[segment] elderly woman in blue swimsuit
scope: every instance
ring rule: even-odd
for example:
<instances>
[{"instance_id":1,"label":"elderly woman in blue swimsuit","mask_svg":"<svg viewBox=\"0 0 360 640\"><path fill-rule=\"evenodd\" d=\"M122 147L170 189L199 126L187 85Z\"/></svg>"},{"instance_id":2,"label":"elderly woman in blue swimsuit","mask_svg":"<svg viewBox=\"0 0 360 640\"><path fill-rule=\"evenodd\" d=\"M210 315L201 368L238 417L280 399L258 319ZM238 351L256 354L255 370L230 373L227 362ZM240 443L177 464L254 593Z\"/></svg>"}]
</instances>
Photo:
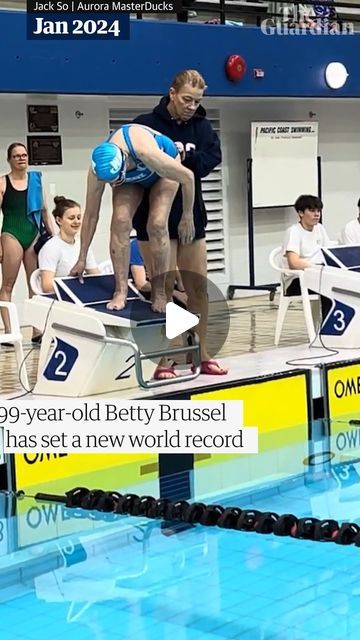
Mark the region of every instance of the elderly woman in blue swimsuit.
<instances>
[{"instance_id":1,"label":"elderly woman in blue swimsuit","mask_svg":"<svg viewBox=\"0 0 360 640\"><path fill-rule=\"evenodd\" d=\"M182 188L183 200L183 212L178 228L180 242L184 244L190 243L194 236L193 212L194 196L194 182L193 173L182 165L177 147L168 137L148 127L135 124L129 124L121 127L110 136L109 140L96 147L92 154L92 166L88 174L86 203L81 234L81 246L79 260L71 271L71 275L81 275L84 270L86 255L94 235L98 220L102 196L107 182L113 188L113 213L111 223L110 253L115 275L115 291L108 305L110 309L122 309L126 306L129 259L129 237L132 226L132 219L143 197L144 188L150 188L150 205L147 229L153 261L152 310L164 313L167 301L165 289L165 279L170 267L170 243L168 229L168 219L172 203L180 184Z\"/></svg>"}]
</instances>

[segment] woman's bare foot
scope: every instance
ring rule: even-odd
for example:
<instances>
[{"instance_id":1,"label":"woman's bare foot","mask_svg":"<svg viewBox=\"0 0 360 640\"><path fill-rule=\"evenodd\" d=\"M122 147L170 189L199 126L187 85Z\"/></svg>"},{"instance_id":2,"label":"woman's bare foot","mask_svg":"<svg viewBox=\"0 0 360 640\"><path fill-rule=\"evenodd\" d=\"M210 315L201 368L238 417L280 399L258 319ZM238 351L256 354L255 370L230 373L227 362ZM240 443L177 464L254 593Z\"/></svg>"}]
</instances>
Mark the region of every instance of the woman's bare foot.
<instances>
[{"instance_id":1,"label":"woman's bare foot","mask_svg":"<svg viewBox=\"0 0 360 640\"><path fill-rule=\"evenodd\" d=\"M178 376L173 366L169 366L167 367L158 365L154 373L153 378L156 380L164 380L171 379L179 377Z\"/></svg>"},{"instance_id":2,"label":"woman's bare foot","mask_svg":"<svg viewBox=\"0 0 360 640\"><path fill-rule=\"evenodd\" d=\"M228 368L222 366L206 352L201 353L201 360L200 371L202 374L213 375L224 375L228 374L229 370Z\"/></svg>"},{"instance_id":3,"label":"woman's bare foot","mask_svg":"<svg viewBox=\"0 0 360 640\"><path fill-rule=\"evenodd\" d=\"M123 294L124 293L115 292L111 301L107 304L107 308L111 310L120 310L124 308L126 304L127 295Z\"/></svg>"},{"instance_id":4,"label":"woman's bare foot","mask_svg":"<svg viewBox=\"0 0 360 640\"><path fill-rule=\"evenodd\" d=\"M165 313L166 309L167 299L168 298L159 296L153 300L152 305L152 309L154 312L161 313Z\"/></svg>"},{"instance_id":5,"label":"woman's bare foot","mask_svg":"<svg viewBox=\"0 0 360 640\"><path fill-rule=\"evenodd\" d=\"M201 372L210 375L225 375L229 372L228 368L223 367L216 361L212 359L209 359L205 361L202 361L201 366Z\"/></svg>"}]
</instances>

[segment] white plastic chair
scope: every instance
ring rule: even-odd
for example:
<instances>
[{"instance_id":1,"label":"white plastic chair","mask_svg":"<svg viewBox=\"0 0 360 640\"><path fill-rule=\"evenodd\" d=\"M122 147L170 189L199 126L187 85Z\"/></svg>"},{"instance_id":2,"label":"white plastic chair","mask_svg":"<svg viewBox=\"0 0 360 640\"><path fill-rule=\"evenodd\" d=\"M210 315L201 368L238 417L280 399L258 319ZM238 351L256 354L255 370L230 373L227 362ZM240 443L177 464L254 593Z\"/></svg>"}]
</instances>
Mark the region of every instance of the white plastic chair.
<instances>
[{"instance_id":1,"label":"white plastic chair","mask_svg":"<svg viewBox=\"0 0 360 640\"><path fill-rule=\"evenodd\" d=\"M283 249L281 246L274 249L269 256L269 261L272 268L281 274L280 281L280 293L279 306L277 316L275 334L275 345L278 346L287 310L289 306L292 302L301 300L303 307L304 314L307 331L310 343L314 341L316 334L311 307L311 300L319 300L318 296L310 294L308 290L304 285L304 271L284 268L282 261L283 253ZM286 276L296 276L299 280L301 295L285 295Z\"/></svg>"},{"instance_id":2,"label":"white plastic chair","mask_svg":"<svg viewBox=\"0 0 360 640\"><path fill-rule=\"evenodd\" d=\"M0 308L7 309L9 318L10 328L10 333L0 333L0 344L7 343L12 343L14 346L18 373L20 382L27 391L30 389L28 379L26 367L24 360L23 343L23 337L20 328L16 306L14 302L0 301Z\"/></svg>"},{"instance_id":3,"label":"white plastic chair","mask_svg":"<svg viewBox=\"0 0 360 640\"><path fill-rule=\"evenodd\" d=\"M40 269L36 269L31 275L30 280L30 287L33 293L37 295L44 295L44 291L42 290L41 279L41 273Z\"/></svg>"},{"instance_id":4,"label":"white plastic chair","mask_svg":"<svg viewBox=\"0 0 360 640\"><path fill-rule=\"evenodd\" d=\"M102 274L112 274L113 272L113 266L111 260L106 260L102 262L98 265L98 266Z\"/></svg>"}]
</instances>

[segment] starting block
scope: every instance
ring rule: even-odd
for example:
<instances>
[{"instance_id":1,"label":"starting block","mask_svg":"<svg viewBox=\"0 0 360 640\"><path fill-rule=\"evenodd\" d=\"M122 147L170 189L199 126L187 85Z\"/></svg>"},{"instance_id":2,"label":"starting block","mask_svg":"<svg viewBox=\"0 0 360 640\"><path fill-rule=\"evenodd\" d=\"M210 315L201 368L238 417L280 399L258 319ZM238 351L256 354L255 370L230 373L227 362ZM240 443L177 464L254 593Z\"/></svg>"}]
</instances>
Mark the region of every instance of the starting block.
<instances>
[{"instance_id":1,"label":"starting block","mask_svg":"<svg viewBox=\"0 0 360 640\"><path fill-rule=\"evenodd\" d=\"M43 333L36 382L33 393L43 395L81 397L104 393L117 392L140 387L147 389L179 382L179 377L161 381L150 379L156 366L154 362L165 356L173 359L177 354L193 352L195 371L181 377L181 381L193 380L200 374L200 353L197 337L189 330L186 336L191 339L183 347L171 348L165 333L166 315L153 312L150 304L130 284L126 308L120 311L106 309L107 302L111 299L115 284L113 274L84 276L83 282L71 277L55 279L56 295L38 295L25 302L25 315L27 323L37 328Z\"/></svg>"},{"instance_id":2,"label":"starting block","mask_svg":"<svg viewBox=\"0 0 360 640\"><path fill-rule=\"evenodd\" d=\"M324 346L330 348L350 348L355 349L360 348L360 247L344 246L335 246L330 248L322 249L326 262L325 266L318 265L304 269L304 283L308 289L316 292L332 301L332 306L326 317L322 319L322 323L313 346Z\"/></svg>"}]
</instances>

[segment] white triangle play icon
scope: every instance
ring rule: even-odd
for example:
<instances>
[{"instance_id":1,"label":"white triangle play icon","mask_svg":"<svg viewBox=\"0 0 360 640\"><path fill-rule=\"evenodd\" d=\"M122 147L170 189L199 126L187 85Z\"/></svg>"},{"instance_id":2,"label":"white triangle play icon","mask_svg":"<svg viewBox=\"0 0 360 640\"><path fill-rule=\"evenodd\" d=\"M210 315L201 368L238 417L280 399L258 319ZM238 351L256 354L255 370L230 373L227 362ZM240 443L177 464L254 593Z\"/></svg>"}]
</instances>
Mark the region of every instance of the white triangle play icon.
<instances>
[{"instance_id":1,"label":"white triangle play icon","mask_svg":"<svg viewBox=\"0 0 360 640\"><path fill-rule=\"evenodd\" d=\"M168 339L172 339L178 336L197 325L199 322L199 317L183 309L174 303L169 301L166 306L166 336Z\"/></svg>"}]
</instances>

